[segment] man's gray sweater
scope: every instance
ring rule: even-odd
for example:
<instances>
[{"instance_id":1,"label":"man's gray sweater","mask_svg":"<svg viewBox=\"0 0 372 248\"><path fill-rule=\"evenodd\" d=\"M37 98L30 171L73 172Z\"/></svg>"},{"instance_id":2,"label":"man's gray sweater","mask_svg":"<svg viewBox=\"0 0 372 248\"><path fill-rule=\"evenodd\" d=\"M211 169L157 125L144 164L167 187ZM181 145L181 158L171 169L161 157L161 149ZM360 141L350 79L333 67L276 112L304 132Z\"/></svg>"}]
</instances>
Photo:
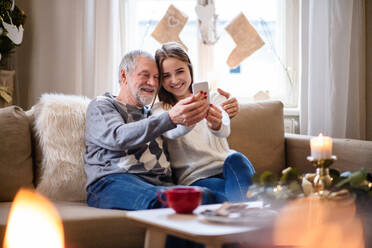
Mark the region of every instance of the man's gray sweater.
<instances>
[{"instance_id":1,"label":"man's gray sweater","mask_svg":"<svg viewBox=\"0 0 372 248\"><path fill-rule=\"evenodd\" d=\"M138 176L155 185L172 185L172 177L166 145L161 136L163 133L176 127L171 121L167 112L161 114L157 116L152 116L149 108L138 108L128 104L124 104L118 101L110 93L107 93L92 100L88 107L86 115L86 127L85 134L86 142L85 169L87 176L87 186L106 175L116 173L130 173Z\"/></svg>"}]
</instances>

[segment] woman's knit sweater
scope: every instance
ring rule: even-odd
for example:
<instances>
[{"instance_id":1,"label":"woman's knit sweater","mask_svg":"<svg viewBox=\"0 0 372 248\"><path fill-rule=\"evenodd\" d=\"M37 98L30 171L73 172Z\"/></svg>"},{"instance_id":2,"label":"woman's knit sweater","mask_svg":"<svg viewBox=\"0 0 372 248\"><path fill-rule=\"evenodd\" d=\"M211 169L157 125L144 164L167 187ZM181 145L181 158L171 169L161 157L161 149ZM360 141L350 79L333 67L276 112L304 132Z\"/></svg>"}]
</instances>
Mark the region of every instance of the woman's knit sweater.
<instances>
[{"instance_id":1,"label":"woman's knit sweater","mask_svg":"<svg viewBox=\"0 0 372 248\"><path fill-rule=\"evenodd\" d=\"M234 151L230 150L226 137L227 138L230 133L230 120L227 113L220 107L221 103L227 99L225 97L217 93L210 94L211 103L220 108L223 114L221 130L215 131L208 127L206 119L204 119L198 123L185 135L180 137L175 134L178 128L184 134L185 133L183 125L172 130L171 129L172 135L165 133L163 136L167 143L171 166L173 172L176 177L178 184L185 185L189 185L198 180L201 179L217 175L222 173L222 167L227 156ZM159 114L165 110L161 108L162 104L158 102L152 110L155 115Z\"/></svg>"}]
</instances>

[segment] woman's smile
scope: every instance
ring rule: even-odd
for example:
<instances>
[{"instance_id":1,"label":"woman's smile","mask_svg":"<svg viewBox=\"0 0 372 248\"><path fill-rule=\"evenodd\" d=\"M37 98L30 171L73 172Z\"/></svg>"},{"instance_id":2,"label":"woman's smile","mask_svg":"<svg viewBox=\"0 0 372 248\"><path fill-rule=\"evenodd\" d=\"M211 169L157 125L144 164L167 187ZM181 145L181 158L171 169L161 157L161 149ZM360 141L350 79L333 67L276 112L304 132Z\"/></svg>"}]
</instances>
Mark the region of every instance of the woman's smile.
<instances>
[{"instance_id":1,"label":"woman's smile","mask_svg":"<svg viewBox=\"0 0 372 248\"><path fill-rule=\"evenodd\" d=\"M184 82L180 82L176 84L171 84L170 87L174 89L179 89L184 85L186 84Z\"/></svg>"}]
</instances>

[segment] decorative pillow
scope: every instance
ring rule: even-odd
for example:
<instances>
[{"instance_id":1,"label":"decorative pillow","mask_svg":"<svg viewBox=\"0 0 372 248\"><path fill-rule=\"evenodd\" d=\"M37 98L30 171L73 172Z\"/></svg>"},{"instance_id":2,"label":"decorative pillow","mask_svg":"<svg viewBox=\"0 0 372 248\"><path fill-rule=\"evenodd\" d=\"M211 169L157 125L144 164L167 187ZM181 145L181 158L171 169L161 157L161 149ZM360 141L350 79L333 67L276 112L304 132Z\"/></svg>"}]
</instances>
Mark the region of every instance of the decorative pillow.
<instances>
[{"instance_id":1,"label":"decorative pillow","mask_svg":"<svg viewBox=\"0 0 372 248\"><path fill-rule=\"evenodd\" d=\"M90 101L87 97L80 96L57 94L43 94L39 103L33 107L34 119L35 117L34 129L38 140L34 143L39 143L42 154L42 158L41 165L36 165L39 177L37 181L36 190L53 200L82 201L86 200L86 193L85 189L86 177L84 169L85 137L85 116L87 107Z\"/></svg>"},{"instance_id":2,"label":"decorative pillow","mask_svg":"<svg viewBox=\"0 0 372 248\"><path fill-rule=\"evenodd\" d=\"M26 115L20 107L12 106L4 108L0 108L0 186L0 201L12 201L17 191L22 187L33 188L33 172L31 151L31 145L30 126Z\"/></svg>"}]
</instances>

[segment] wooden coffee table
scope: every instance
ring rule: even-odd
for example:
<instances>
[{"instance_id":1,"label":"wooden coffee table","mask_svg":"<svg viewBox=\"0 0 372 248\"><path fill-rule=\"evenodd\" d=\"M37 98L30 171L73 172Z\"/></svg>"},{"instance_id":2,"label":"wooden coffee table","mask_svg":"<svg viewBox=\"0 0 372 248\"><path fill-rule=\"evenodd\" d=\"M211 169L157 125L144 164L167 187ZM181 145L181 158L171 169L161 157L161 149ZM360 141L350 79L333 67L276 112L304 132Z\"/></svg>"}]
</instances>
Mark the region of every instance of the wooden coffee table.
<instances>
[{"instance_id":1,"label":"wooden coffee table","mask_svg":"<svg viewBox=\"0 0 372 248\"><path fill-rule=\"evenodd\" d=\"M222 247L223 243L230 243L243 242L248 245L250 244L255 247L264 247L271 242L271 225L259 226L252 224L239 225L211 222L202 218L196 214L206 209L213 209L218 208L221 204L199 206L194 212L194 214L176 214L171 208L146 210L128 212L127 216L146 228L145 248L155 248L164 247L166 236L171 235L204 244L206 248ZM262 203L257 202L249 203L255 205Z\"/></svg>"}]
</instances>

